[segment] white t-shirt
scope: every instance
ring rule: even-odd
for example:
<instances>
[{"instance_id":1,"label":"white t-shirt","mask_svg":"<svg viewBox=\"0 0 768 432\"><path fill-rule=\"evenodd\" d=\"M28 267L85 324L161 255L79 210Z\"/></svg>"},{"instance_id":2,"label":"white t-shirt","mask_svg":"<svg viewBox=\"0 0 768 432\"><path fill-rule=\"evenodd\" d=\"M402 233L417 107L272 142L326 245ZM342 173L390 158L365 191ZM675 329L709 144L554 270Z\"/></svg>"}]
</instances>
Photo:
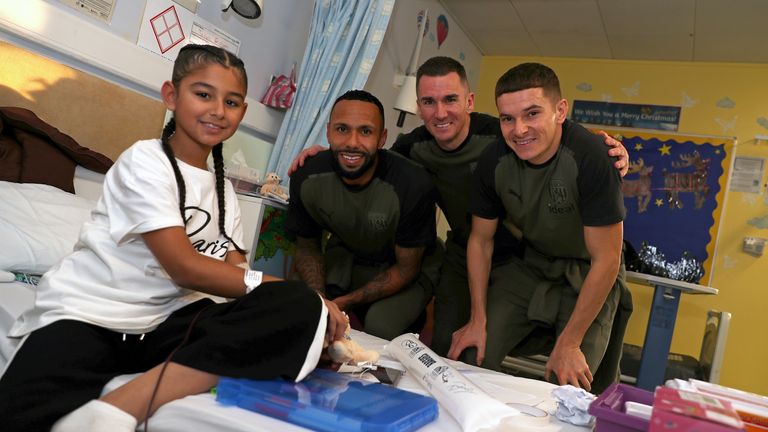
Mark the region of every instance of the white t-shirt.
<instances>
[{"instance_id":1,"label":"white t-shirt","mask_svg":"<svg viewBox=\"0 0 768 432\"><path fill-rule=\"evenodd\" d=\"M138 141L123 153L106 175L102 195L89 221L83 225L75 251L47 272L38 284L35 306L20 317L11 330L10 336L21 336L60 319L75 319L121 332L136 334L151 331L174 311L206 295L177 286L168 277L143 241L141 234L164 228L184 225L179 209L178 188L171 164L162 150L160 140ZM177 159L186 187L185 204L186 232L194 248L202 254L221 260L235 247L219 233L218 222L219 217L214 173L191 166ZM225 180L226 231L238 245L242 245L242 231L240 223L240 212L232 184Z\"/></svg>"}]
</instances>

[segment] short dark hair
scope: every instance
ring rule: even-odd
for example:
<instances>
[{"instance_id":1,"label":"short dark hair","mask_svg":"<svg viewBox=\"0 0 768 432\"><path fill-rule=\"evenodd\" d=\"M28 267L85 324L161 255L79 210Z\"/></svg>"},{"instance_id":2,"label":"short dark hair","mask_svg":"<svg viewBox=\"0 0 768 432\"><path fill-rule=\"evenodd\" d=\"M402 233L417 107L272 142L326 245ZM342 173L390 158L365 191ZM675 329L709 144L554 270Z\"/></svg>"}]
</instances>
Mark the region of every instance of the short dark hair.
<instances>
[{"instance_id":1,"label":"short dark hair","mask_svg":"<svg viewBox=\"0 0 768 432\"><path fill-rule=\"evenodd\" d=\"M379 111L382 124L382 129L385 128L385 122L384 109L382 104L379 99L369 92L362 90L349 90L337 98L334 103L332 107L331 114L333 110L338 103L343 100L350 100L367 102L373 104L377 107Z\"/></svg>"},{"instance_id":2,"label":"short dark hair","mask_svg":"<svg viewBox=\"0 0 768 432\"><path fill-rule=\"evenodd\" d=\"M540 63L524 63L511 68L498 79L495 90L495 97L497 98L506 93L511 93L532 88L543 88L544 94L555 100L561 99L561 91L558 77L552 69Z\"/></svg>"},{"instance_id":3,"label":"short dark hair","mask_svg":"<svg viewBox=\"0 0 768 432\"><path fill-rule=\"evenodd\" d=\"M463 65L453 58L442 56L436 56L425 61L417 70L417 86L422 76L437 77L444 76L454 72L457 73L462 84L468 86L468 81L466 71Z\"/></svg>"}]
</instances>

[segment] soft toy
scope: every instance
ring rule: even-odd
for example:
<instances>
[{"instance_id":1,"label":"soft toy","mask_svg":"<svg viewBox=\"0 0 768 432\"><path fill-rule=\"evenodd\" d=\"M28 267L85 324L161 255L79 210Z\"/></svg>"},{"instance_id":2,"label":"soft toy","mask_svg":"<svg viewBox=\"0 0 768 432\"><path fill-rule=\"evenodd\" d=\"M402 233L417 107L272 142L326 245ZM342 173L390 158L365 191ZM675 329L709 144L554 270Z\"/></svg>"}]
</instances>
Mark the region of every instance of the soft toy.
<instances>
[{"instance_id":1,"label":"soft toy","mask_svg":"<svg viewBox=\"0 0 768 432\"><path fill-rule=\"evenodd\" d=\"M344 363L357 364L369 362L374 364L379 358L379 352L372 350L366 350L353 340L350 335L350 329L349 320L347 317L347 328L343 339L335 341L328 347L328 354L336 363Z\"/></svg>"},{"instance_id":2,"label":"soft toy","mask_svg":"<svg viewBox=\"0 0 768 432\"><path fill-rule=\"evenodd\" d=\"M281 179L276 173L272 172L266 175L265 182L260 188L259 193L264 196L268 196L273 195L285 201L289 200L289 195L284 192L282 188L279 184Z\"/></svg>"}]
</instances>

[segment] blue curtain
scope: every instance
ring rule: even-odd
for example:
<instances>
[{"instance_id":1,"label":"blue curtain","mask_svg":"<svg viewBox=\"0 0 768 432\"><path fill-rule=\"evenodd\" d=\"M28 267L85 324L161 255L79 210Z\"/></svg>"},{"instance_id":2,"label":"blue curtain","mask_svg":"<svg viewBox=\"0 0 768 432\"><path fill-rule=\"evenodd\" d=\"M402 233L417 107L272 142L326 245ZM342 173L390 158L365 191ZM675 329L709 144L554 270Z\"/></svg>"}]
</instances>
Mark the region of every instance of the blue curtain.
<instances>
[{"instance_id":1,"label":"blue curtain","mask_svg":"<svg viewBox=\"0 0 768 432\"><path fill-rule=\"evenodd\" d=\"M327 121L333 101L345 91L352 89L362 89L372 68L383 39L396 0L316 0L308 43L300 69L294 101L283 121L267 166L267 172L275 172L283 179L287 179L287 171L293 159L301 150L314 144L328 145L325 133Z\"/></svg>"}]
</instances>

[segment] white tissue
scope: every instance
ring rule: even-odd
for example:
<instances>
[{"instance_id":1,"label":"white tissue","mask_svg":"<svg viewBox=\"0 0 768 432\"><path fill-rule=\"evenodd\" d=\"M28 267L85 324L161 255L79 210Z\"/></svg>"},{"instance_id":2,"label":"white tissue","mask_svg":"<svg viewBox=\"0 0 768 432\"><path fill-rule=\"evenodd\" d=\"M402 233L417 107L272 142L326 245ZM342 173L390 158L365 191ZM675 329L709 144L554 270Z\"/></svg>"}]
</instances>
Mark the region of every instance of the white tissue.
<instances>
[{"instance_id":1,"label":"white tissue","mask_svg":"<svg viewBox=\"0 0 768 432\"><path fill-rule=\"evenodd\" d=\"M252 183L256 183L260 182L261 176L259 170L248 166L245 156L241 149L238 149L231 157L229 162L225 167L225 173L229 178L244 180Z\"/></svg>"},{"instance_id":2,"label":"white tissue","mask_svg":"<svg viewBox=\"0 0 768 432\"><path fill-rule=\"evenodd\" d=\"M565 422L580 426L591 426L595 418L587 412L590 405L596 398L596 396L580 388L575 387L571 385L564 385L553 389L552 394L557 403L557 409L554 416Z\"/></svg>"},{"instance_id":3,"label":"white tissue","mask_svg":"<svg viewBox=\"0 0 768 432\"><path fill-rule=\"evenodd\" d=\"M230 161L231 162L229 163L238 165L247 166L248 165L244 154L241 149L239 149L231 156Z\"/></svg>"}]
</instances>

